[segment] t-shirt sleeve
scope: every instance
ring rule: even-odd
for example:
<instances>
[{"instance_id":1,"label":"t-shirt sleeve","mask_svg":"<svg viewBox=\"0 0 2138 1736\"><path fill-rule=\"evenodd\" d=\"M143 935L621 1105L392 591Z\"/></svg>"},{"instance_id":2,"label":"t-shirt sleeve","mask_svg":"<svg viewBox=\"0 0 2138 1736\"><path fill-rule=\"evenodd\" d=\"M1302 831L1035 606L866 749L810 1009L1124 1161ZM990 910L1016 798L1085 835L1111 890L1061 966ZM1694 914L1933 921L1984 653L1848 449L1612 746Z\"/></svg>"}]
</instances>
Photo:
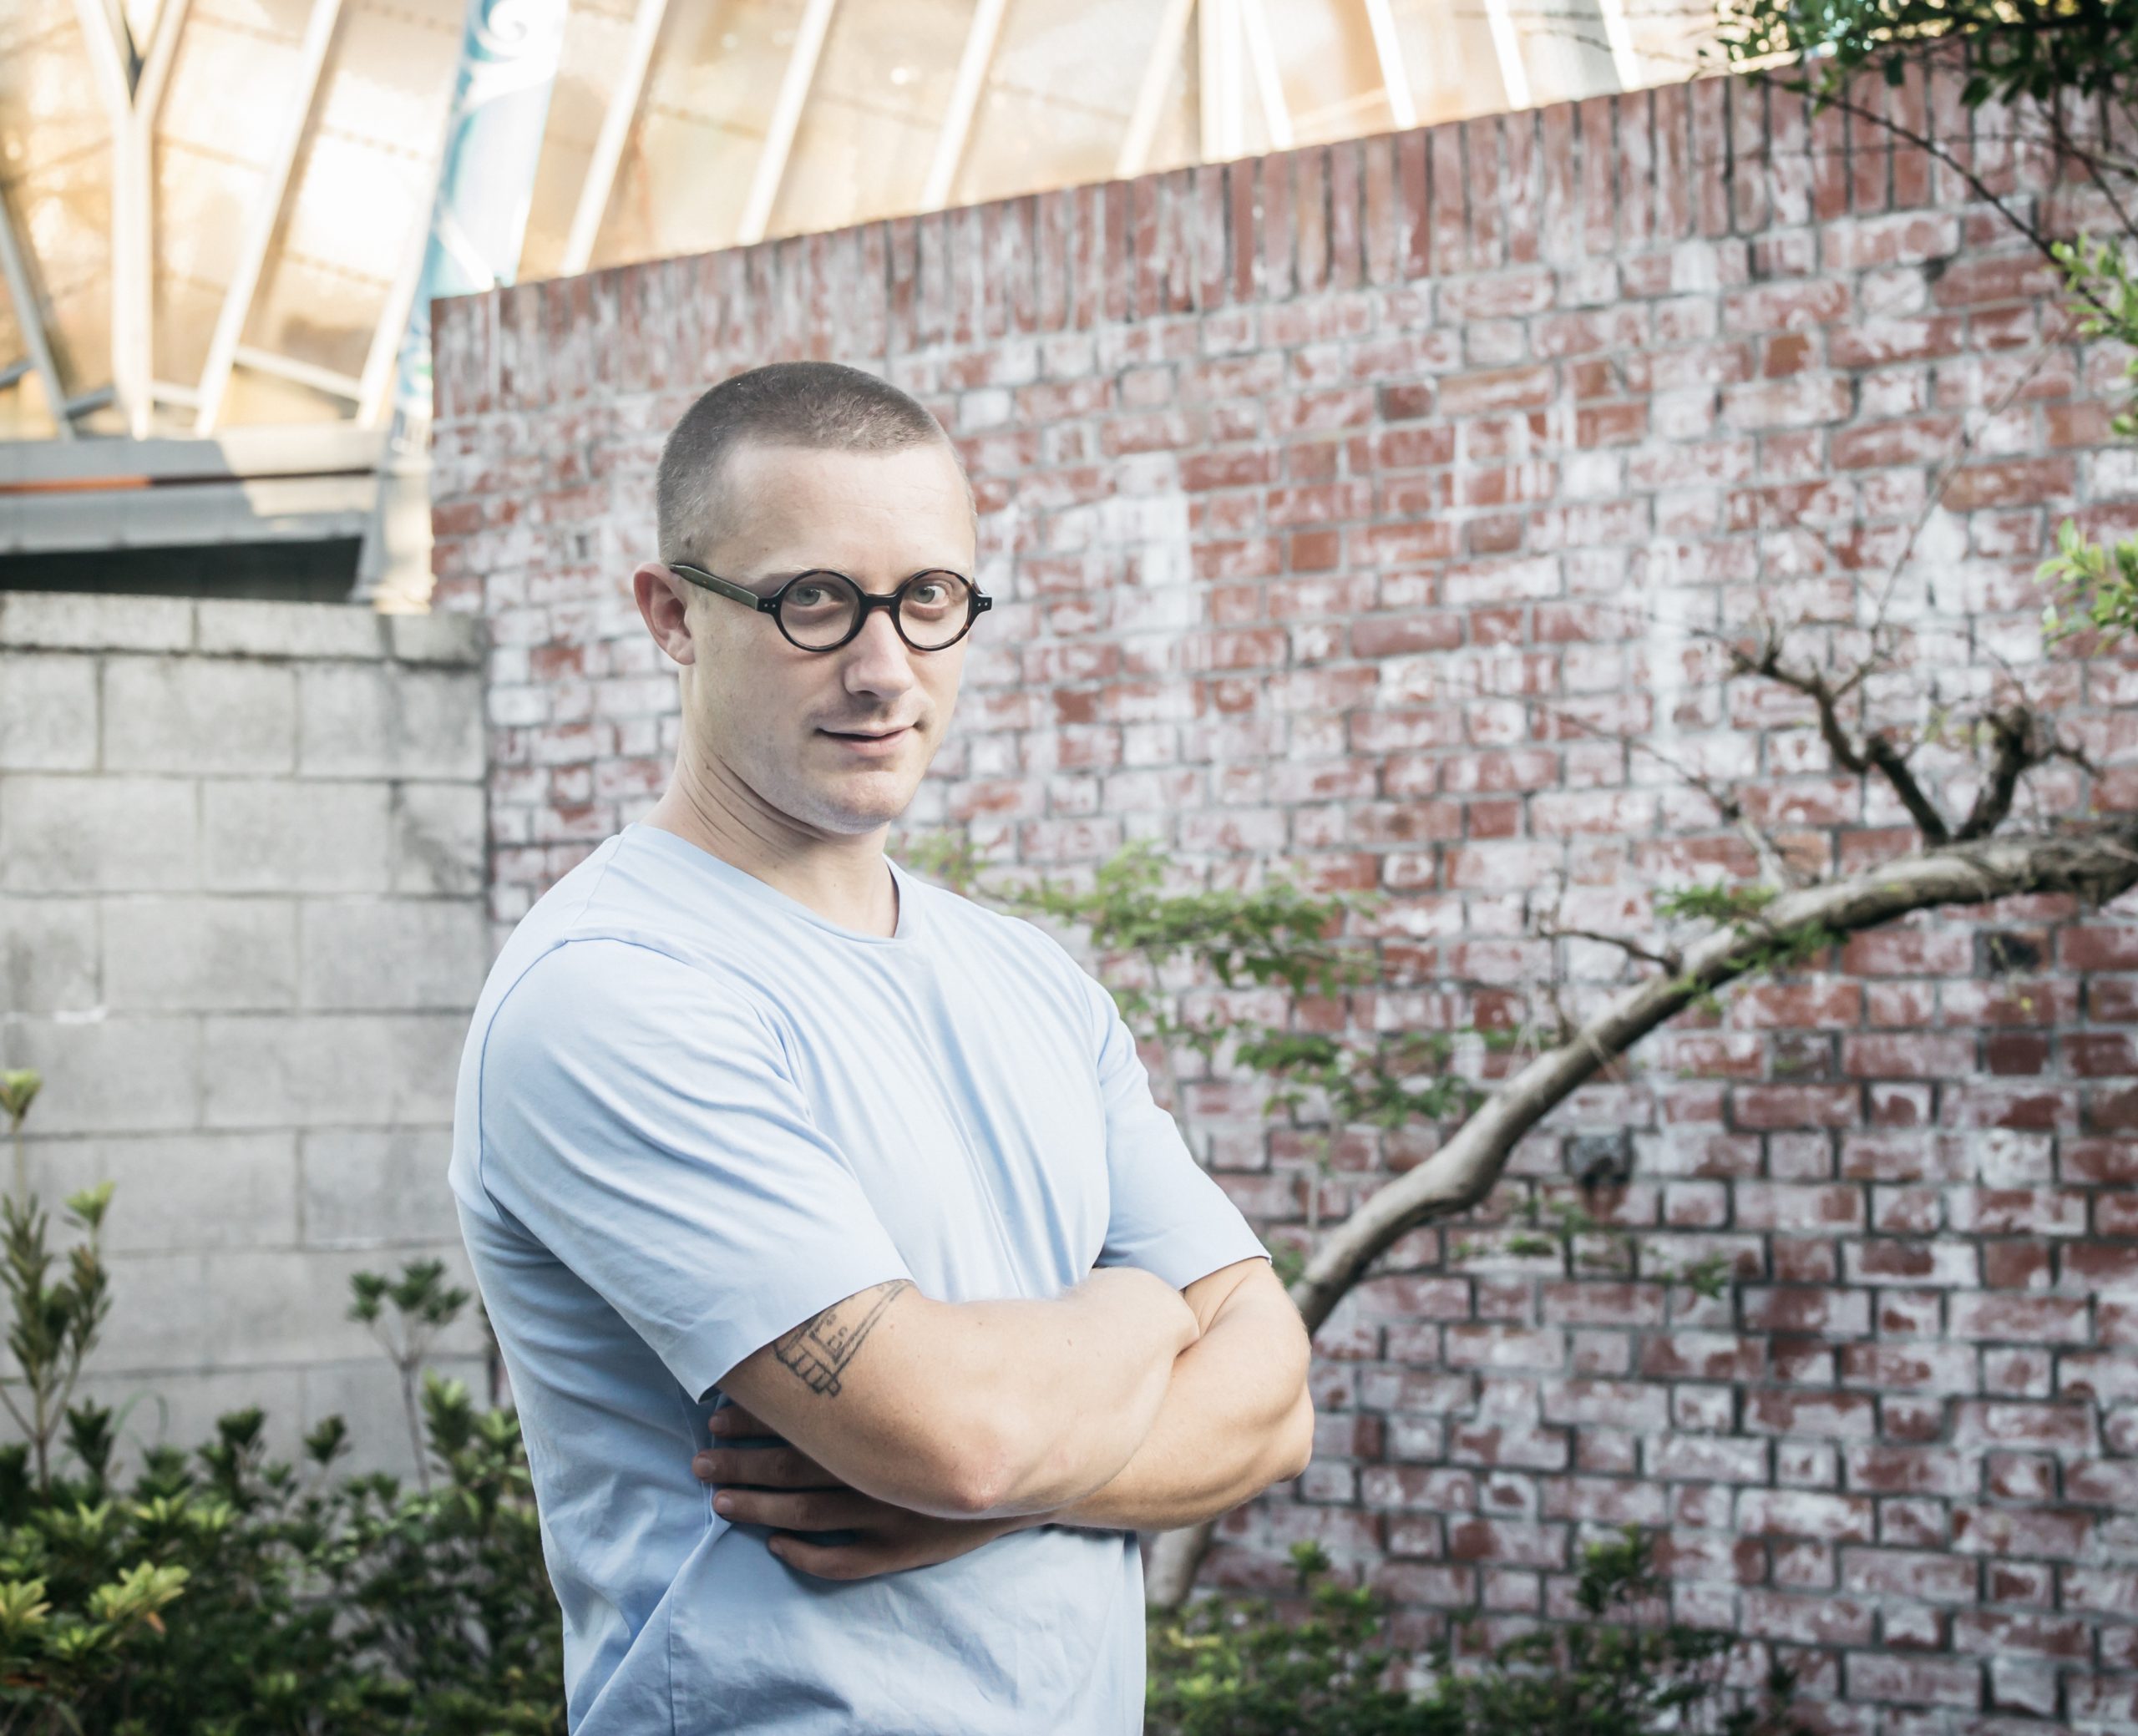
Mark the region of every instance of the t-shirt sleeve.
<instances>
[{"instance_id":1,"label":"t-shirt sleeve","mask_svg":"<svg viewBox=\"0 0 2138 1736\"><path fill-rule=\"evenodd\" d=\"M1156 1103L1132 1034L1105 987L1072 962L1087 989L1097 1033L1097 1070L1105 1111L1111 1200L1108 1227L1099 1264L1136 1266L1179 1288L1241 1259L1267 1256L1267 1251L1233 1202L1194 1161L1173 1116Z\"/></svg>"},{"instance_id":2,"label":"t-shirt sleeve","mask_svg":"<svg viewBox=\"0 0 2138 1736\"><path fill-rule=\"evenodd\" d=\"M839 1150L818 1130L770 1025L747 1000L707 974L648 946L603 938L565 943L529 966L498 1007L484 1042L479 1087L481 1179L490 1197L641 1334L689 1394L702 1398L750 1354L849 1294L910 1273Z\"/></svg>"}]
</instances>

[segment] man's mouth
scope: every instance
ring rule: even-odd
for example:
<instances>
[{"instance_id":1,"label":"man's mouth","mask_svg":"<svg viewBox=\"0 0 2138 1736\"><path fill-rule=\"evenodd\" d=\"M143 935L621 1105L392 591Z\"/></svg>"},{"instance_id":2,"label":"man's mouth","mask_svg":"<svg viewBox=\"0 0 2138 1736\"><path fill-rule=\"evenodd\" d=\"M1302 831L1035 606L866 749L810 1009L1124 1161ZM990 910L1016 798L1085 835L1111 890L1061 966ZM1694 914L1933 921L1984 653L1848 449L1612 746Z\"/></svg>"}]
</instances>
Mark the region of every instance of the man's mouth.
<instances>
[{"instance_id":1,"label":"man's mouth","mask_svg":"<svg viewBox=\"0 0 2138 1736\"><path fill-rule=\"evenodd\" d=\"M912 726L904 726L892 730L882 731L844 731L825 730L821 732L847 747L850 753L866 758L885 758L902 749L908 736L914 732Z\"/></svg>"}]
</instances>

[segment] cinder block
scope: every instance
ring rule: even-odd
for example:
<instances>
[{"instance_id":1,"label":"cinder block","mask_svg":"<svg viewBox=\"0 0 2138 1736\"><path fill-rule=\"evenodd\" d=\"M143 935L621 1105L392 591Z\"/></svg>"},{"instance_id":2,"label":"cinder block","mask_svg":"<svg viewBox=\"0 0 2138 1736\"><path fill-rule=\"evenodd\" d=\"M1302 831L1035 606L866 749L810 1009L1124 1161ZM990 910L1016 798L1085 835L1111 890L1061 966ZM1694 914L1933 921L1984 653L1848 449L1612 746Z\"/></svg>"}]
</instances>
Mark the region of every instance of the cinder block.
<instances>
[{"instance_id":1,"label":"cinder block","mask_svg":"<svg viewBox=\"0 0 2138 1736\"><path fill-rule=\"evenodd\" d=\"M0 771L89 772L97 765L96 659L63 653L0 652Z\"/></svg>"},{"instance_id":2,"label":"cinder block","mask_svg":"<svg viewBox=\"0 0 2138 1736\"><path fill-rule=\"evenodd\" d=\"M0 1015L46 1015L60 1011L82 1012L99 1004L97 900L63 897L14 898L0 896Z\"/></svg>"},{"instance_id":3,"label":"cinder block","mask_svg":"<svg viewBox=\"0 0 2138 1736\"><path fill-rule=\"evenodd\" d=\"M188 780L141 777L13 775L0 777L0 889L18 892L190 891L198 885L199 857L195 819L195 787Z\"/></svg>"},{"instance_id":4,"label":"cinder block","mask_svg":"<svg viewBox=\"0 0 2138 1736\"><path fill-rule=\"evenodd\" d=\"M208 1011L266 1010L295 1005L297 984L296 903L291 899L225 897L111 900L104 908L104 996L114 1010Z\"/></svg>"},{"instance_id":5,"label":"cinder block","mask_svg":"<svg viewBox=\"0 0 2138 1736\"><path fill-rule=\"evenodd\" d=\"M307 1246L355 1248L407 1243L457 1242L460 1231L446 1173L453 1141L449 1127L418 1129L334 1130L310 1132L301 1136L301 1209L303 1240Z\"/></svg>"},{"instance_id":6,"label":"cinder block","mask_svg":"<svg viewBox=\"0 0 2138 1736\"><path fill-rule=\"evenodd\" d=\"M203 1125L211 1127L443 1126L449 1123L459 1053L469 1022L468 1014L321 1014L293 1018L272 1015L211 1015L205 1020L202 1050Z\"/></svg>"},{"instance_id":7,"label":"cinder block","mask_svg":"<svg viewBox=\"0 0 2138 1736\"><path fill-rule=\"evenodd\" d=\"M399 615L381 617L387 625L393 657L401 661L469 666L480 664L488 642L487 623L483 615L435 610L426 614Z\"/></svg>"},{"instance_id":8,"label":"cinder block","mask_svg":"<svg viewBox=\"0 0 2138 1736\"><path fill-rule=\"evenodd\" d=\"M479 895L484 889L486 863L486 797L479 783L403 783L394 787L392 822L393 835L392 887L395 892L421 895Z\"/></svg>"},{"instance_id":9,"label":"cinder block","mask_svg":"<svg viewBox=\"0 0 2138 1736\"><path fill-rule=\"evenodd\" d=\"M43 649L181 651L192 648L195 604L188 599L82 593L18 591L0 594L0 645Z\"/></svg>"},{"instance_id":10,"label":"cinder block","mask_svg":"<svg viewBox=\"0 0 2138 1736\"><path fill-rule=\"evenodd\" d=\"M386 655L387 636L383 619L367 605L215 599L197 602L197 645L203 654L288 658L378 660Z\"/></svg>"},{"instance_id":11,"label":"cinder block","mask_svg":"<svg viewBox=\"0 0 2138 1736\"><path fill-rule=\"evenodd\" d=\"M489 963L484 913L477 899L319 900L306 903L302 916L302 1000L307 1007L337 1010L469 1011L476 1002Z\"/></svg>"},{"instance_id":12,"label":"cinder block","mask_svg":"<svg viewBox=\"0 0 2138 1736\"><path fill-rule=\"evenodd\" d=\"M299 770L303 775L477 781L484 775L485 761L478 670L409 668L393 664L307 666L299 671L300 739Z\"/></svg>"},{"instance_id":13,"label":"cinder block","mask_svg":"<svg viewBox=\"0 0 2138 1736\"><path fill-rule=\"evenodd\" d=\"M377 782L307 782L263 781L208 781L201 788L203 884L210 890L287 893L383 892L389 887L389 790Z\"/></svg>"},{"instance_id":14,"label":"cinder block","mask_svg":"<svg viewBox=\"0 0 2138 1736\"><path fill-rule=\"evenodd\" d=\"M106 770L247 774L287 773L295 767L295 676L291 670L234 659L121 657L105 659L103 697L104 751Z\"/></svg>"},{"instance_id":15,"label":"cinder block","mask_svg":"<svg viewBox=\"0 0 2138 1736\"><path fill-rule=\"evenodd\" d=\"M57 1220L63 1200L73 1192L109 1179L116 1189L104 1232L104 1247L113 1254L240 1248L291 1248L298 1243L296 1135L288 1131L38 1138L26 1142L32 1183Z\"/></svg>"},{"instance_id":16,"label":"cinder block","mask_svg":"<svg viewBox=\"0 0 2138 1736\"><path fill-rule=\"evenodd\" d=\"M99 1361L103 1370L134 1373L202 1371L353 1359L362 1356L371 1341L362 1327L347 1319L348 1274L363 1263L363 1257L322 1252L222 1249L217 1251L114 1256L111 1261L113 1306Z\"/></svg>"},{"instance_id":17,"label":"cinder block","mask_svg":"<svg viewBox=\"0 0 2138 1736\"><path fill-rule=\"evenodd\" d=\"M8 1035L8 1065L35 1069L44 1077L29 1123L39 1134L170 1131L199 1127L200 1032L197 1020L183 1017L98 1017L66 1022L41 1019L12 1025Z\"/></svg>"}]
</instances>

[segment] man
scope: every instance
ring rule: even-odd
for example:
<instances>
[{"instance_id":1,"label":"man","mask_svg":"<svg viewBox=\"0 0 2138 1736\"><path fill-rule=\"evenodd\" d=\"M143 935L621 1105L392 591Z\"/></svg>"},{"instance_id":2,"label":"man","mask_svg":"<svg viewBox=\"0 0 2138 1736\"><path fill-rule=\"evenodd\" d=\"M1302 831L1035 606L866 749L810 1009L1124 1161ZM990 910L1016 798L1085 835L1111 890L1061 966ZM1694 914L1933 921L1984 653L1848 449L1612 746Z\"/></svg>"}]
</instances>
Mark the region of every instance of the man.
<instances>
[{"instance_id":1,"label":"man","mask_svg":"<svg viewBox=\"0 0 2138 1736\"><path fill-rule=\"evenodd\" d=\"M632 575L646 626L680 671L681 736L672 782L646 818L607 840L528 913L492 969L462 1060L451 1175L469 1253L513 1381L565 1623L569 1723L575 1735L1128 1733L1141 1725L1143 1623L1135 1530L1193 1524L1304 1468L1312 1431L1303 1329L1249 1227L1186 1152L1107 993L1043 932L917 881L884 856L884 837L945 739L979 594L971 494L948 439L918 402L868 374L823 363L761 367L706 392L670 435L657 475L660 558Z\"/></svg>"}]
</instances>

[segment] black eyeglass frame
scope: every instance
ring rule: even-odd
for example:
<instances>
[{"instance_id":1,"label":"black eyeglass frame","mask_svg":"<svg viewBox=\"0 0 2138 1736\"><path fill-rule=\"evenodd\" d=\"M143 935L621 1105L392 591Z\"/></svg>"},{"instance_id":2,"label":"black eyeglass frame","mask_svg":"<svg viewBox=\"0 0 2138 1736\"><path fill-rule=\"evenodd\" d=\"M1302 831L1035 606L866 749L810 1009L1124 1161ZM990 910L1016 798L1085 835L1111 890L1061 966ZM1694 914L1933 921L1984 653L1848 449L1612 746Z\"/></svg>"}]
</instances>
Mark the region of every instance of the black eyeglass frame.
<instances>
[{"instance_id":1,"label":"black eyeglass frame","mask_svg":"<svg viewBox=\"0 0 2138 1736\"><path fill-rule=\"evenodd\" d=\"M710 590L772 615L783 638L798 649L817 653L833 652L852 641L864 629L872 611L879 608L889 610L894 631L909 648L921 654L949 649L967 635L979 615L991 608L994 600L982 592L975 580L950 569L929 569L909 576L891 594L869 594L850 575L830 569L812 569L795 574L763 596L739 584L688 564L666 561L667 569ZM807 580L836 577L853 588L861 604L850 630L842 639L829 645L804 645L793 637L779 613L782 599L793 587ZM905 632L898 605L915 583L940 575L955 578L970 588L967 619L957 634L940 645L920 646Z\"/></svg>"}]
</instances>

